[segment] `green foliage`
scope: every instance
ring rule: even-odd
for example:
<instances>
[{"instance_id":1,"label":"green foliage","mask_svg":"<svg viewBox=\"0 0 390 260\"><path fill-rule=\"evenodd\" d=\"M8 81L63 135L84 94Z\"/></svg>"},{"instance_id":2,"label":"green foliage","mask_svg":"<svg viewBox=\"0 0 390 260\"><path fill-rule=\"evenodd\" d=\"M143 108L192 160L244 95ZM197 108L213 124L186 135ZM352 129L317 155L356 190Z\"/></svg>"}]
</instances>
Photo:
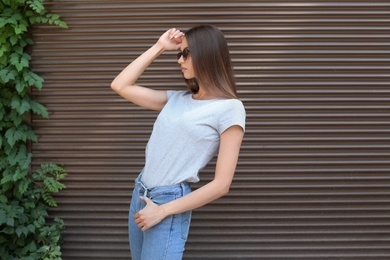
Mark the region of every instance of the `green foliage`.
<instances>
[{"instance_id":1,"label":"green foliage","mask_svg":"<svg viewBox=\"0 0 390 260\"><path fill-rule=\"evenodd\" d=\"M55 218L53 224L49 225L45 222L48 215L48 209L57 205L51 194L61 191L66 186L59 181L66 177L66 173L63 167L52 164L43 164L40 169L26 176L20 181L18 186L14 186L12 191L2 192L0 196L0 224L1 228L0 237L0 254L3 259L59 259L61 255L60 249L61 235L64 229L64 224L62 219ZM7 196L11 194L17 194L17 196Z\"/></svg>"},{"instance_id":2,"label":"green foliage","mask_svg":"<svg viewBox=\"0 0 390 260\"><path fill-rule=\"evenodd\" d=\"M66 187L60 182L66 175L64 168L53 164L44 164L37 170L31 173L31 164L32 156L28 148L28 142L37 142L37 137L26 118L32 114L48 119L48 113L45 107L31 98L30 93L31 88L42 90L44 80L38 75L30 70L31 55L25 50L34 43L29 32L32 25L42 23L55 25L63 28L67 27L58 15L47 13L44 4L44 0L0 0L0 130L1 134L0 139L0 248L1 259L61 259L60 245L64 224L62 220L57 218L53 219L49 218L48 209L58 206L52 195Z\"/></svg>"}]
</instances>

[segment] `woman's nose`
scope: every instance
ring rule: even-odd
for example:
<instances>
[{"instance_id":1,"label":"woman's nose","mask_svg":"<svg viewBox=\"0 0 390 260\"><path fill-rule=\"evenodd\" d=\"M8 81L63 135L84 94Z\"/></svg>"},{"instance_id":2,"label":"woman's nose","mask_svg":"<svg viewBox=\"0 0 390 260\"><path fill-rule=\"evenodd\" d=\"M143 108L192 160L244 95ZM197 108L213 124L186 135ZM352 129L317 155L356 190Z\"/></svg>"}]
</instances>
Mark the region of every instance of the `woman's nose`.
<instances>
[{"instance_id":1,"label":"woman's nose","mask_svg":"<svg viewBox=\"0 0 390 260\"><path fill-rule=\"evenodd\" d=\"M178 58L178 63L181 64L184 62L183 56L180 56L179 60Z\"/></svg>"}]
</instances>

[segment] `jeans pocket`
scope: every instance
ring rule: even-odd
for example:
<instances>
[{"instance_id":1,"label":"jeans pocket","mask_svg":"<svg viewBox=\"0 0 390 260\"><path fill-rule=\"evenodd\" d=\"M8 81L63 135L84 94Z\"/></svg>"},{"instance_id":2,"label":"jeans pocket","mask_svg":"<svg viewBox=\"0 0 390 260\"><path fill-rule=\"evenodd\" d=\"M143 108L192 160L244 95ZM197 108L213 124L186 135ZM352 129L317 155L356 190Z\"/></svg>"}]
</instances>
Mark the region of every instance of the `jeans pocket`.
<instances>
[{"instance_id":1,"label":"jeans pocket","mask_svg":"<svg viewBox=\"0 0 390 260\"><path fill-rule=\"evenodd\" d=\"M155 196L150 197L150 198L155 204L160 205L167 203L176 199L178 197L174 194L170 194L169 193L165 194L159 194Z\"/></svg>"}]
</instances>

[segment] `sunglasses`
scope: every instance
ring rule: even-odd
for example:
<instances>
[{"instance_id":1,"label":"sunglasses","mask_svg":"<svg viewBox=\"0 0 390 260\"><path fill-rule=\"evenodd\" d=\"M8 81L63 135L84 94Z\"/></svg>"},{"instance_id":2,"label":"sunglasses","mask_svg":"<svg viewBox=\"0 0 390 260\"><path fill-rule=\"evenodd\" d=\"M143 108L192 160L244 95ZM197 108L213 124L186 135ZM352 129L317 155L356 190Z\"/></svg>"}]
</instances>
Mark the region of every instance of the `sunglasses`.
<instances>
[{"instance_id":1,"label":"sunglasses","mask_svg":"<svg viewBox=\"0 0 390 260\"><path fill-rule=\"evenodd\" d=\"M188 48L185 48L184 50L177 53L177 58L180 59L181 57L182 55L184 60L185 60L187 59L190 52Z\"/></svg>"}]
</instances>

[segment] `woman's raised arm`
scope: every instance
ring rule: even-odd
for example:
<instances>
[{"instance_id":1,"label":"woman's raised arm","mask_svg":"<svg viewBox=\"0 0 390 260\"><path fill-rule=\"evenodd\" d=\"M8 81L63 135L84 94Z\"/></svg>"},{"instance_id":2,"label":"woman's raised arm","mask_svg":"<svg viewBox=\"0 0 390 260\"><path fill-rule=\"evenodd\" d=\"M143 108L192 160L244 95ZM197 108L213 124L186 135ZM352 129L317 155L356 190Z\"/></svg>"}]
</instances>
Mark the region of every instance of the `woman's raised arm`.
<instances>
[{"instance_id":1,"label":"woman's raised arm","mask_svg":"<svg viewBox=\"0 0 390 260\"><path fill-rule=\"evenodd\" d=\"M115 78L111 84L111 88L122 97L140 106L153 110L161 110L165 104L167 100L165 91L154 90L136 85L136 82L148 66L162 53L167 50L176 50L180 48L184 34L178 30L173 28L165 32L156 43L131 63Z\"/></svg>"}]
</instances>

